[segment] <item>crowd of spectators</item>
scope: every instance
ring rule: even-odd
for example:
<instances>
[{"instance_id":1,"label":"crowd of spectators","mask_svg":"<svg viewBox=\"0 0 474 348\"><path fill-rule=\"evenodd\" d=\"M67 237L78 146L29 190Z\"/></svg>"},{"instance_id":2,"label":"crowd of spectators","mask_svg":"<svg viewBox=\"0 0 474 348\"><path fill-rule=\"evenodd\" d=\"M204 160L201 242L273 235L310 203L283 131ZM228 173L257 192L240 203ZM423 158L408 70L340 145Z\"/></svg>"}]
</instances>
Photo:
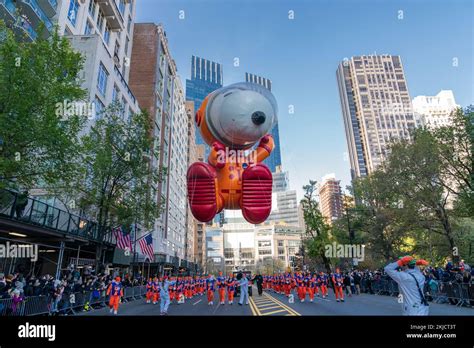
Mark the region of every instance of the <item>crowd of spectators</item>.
<instances>
[{"instance_id":1,"label":"crowd of spectators","mask_svg":"<svg viewBox=\"0 0 474 348\"><path fill-rule=\"evenodd\" d=\"M31 275L26 276L20 273L6 275L0 272L0 314L6 314L1 301L3 299L12 299L11 306L7 309L11 313L15 313L20 304L28 297L39 296L47 297L50 304L50 313L56 313L60 310L64 311L70 305L69 299L72 294L87 294L89 297L87 302L92 302L96 299L104 296L109 285L118 274L98 274L91 268L86 268L81 271L74 268L66 271L57 279L48 274L38 277ZM122 285L125 287L144 285L144 279L140 276L133 278L127 274L122 275Z\"/></svg>"},{"instance_id":2,"label":"crowd of spectators","mask_svg":"<svg viewBox=\"0 0 474 348\"><path fill-rule=\"evenodd\" d=\"M443 289L446 285L459 284L467 284L474 293L474 270L467 264L462 261L458 265L454 265L452 261L448 261L445 267L437 267L429 266L423 269L423 273L426 279L424 287L425 293L430 300ZM346 294L350 296L364 293L375 294L377 285L382 281L391 282L390 277L385 273L383 269L375 270L352 270L344 272L344 285ZM445 302L457 303L457 299L451 299L447 298Z\"/></svg>"}]
</instances>

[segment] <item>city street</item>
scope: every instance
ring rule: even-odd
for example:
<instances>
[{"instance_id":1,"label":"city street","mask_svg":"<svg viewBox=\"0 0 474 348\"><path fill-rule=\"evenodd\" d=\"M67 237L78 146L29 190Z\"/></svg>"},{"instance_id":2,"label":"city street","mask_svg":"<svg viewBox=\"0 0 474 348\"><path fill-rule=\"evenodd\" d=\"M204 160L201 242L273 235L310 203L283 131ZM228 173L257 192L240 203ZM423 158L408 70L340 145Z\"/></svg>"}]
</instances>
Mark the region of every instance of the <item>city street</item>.
<instances>
[{"instance_id":1,"label":"city street","mask_svg":"<svg viewBox=\"0 0 474 348\"><path fill-rule=\"evenodd\" d=\"M362 294L358 296L347 297L344 303L335 302L334 294L330 292L328 298L324 299L316 297L312 304L308 299L303 303L296 300L291 305L285 296L271 292L264 292L262 296L258 296L255 286L249 305L238 306L238 297L233 305L218 305L217 294L213 306L209 306L205 295L196 297L181 305L174 304L170 305L168 313L174 315L211 316L215 315L244 316L315 316L346 315L401 315L401 309L396 297ZM117 315L160 315L160 309L159 302L155 305L145 303L145 299L122 304ZM436 304L430 303L430 315L448 316L453 315L474 315L474 309L464 307L460 308L449 304ZM84 312L77 315L109 316L108 307L90 312Z\"/></svg>"}]
</instances>

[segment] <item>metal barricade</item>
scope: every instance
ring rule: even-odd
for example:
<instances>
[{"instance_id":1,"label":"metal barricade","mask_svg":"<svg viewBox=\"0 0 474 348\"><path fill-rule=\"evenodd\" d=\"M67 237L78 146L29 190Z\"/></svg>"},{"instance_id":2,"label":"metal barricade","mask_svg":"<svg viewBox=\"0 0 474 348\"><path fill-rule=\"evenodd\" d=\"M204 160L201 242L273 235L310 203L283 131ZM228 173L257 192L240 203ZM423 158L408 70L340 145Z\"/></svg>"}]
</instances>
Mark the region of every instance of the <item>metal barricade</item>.
<instances>
[{"instance_id":1,"label":"metal barricade","mask_svg":"<svg viewBox=\"0 0 474 348\"><path fill-rule=\"evenodd\" d=\"M398 296L399 292L399 290L398 283L393 280L389 280L389 294L392 296Z\"/></svg>"},{"instance_id":2,"label":"metal barricade","mask_svg":"<svg viewBox=\"0 0 474 348\"><path fill-rule=\"evenodd\" d=\"M35 296L31 297L27 297L24 302L24 311L21 315L27 316L42 315L49 314L51 310L51 305L52 299L48 296Z\"/></svg>"},{"instance_id":3,"label":"metal barricade","mask_svg":"<svg viewBox=\"0 0 474 348\"><path fill-rule=\"evenodd\" d=\"M16 306L13 305L13 299L0 299L0 316L26 316L45 315L52 314L54 299L50 296L33 296L26 298ZM70 313L75 314L80 311L87 310L95 310L94 306L106 305L109 298L104 290L100 292L100 297L93 297L91 291L78 292L67 294L63 294L61 299L58 303L56 314L64 315ZM141 299L146 295L146 286L137 286L135 287L128 287L124 288L124 294L123 298L126 302Z\"/></svg>"},{"instance_id":4,"label":"metal barricade","mask_svg":"<svg viewBox=\"0 0 474 348\"><path fill-rule=\"evenodd\" d=\"M9 298L5 299L0 299L0 316L19 316L23 315L24 309L24 301L21 302L15 305L12 298Z\"/></svg>"},{"instance_id":5,"label":"metal barricade","mask_svg":"<svg viewBox=\"0 0 474 348\"><path fill-rule=\"evenodd\" d=\"M124 288L124 294L123 299L127 301L129 301L133 299L134 295L134 288L132 287L128 287Z\"/></svg>"},{"instance_id":6,"label":"metal barricade","mask_svg":"<svg viewBox=\"0 0 474 348\"><path fill-rule=\"evenodd\" d=\"M371 285L372 291L376 294L380 294L382 290L382 285L380 279L376 280L372 280Z\"/></svg>"},{"instance_id":7,"label":"metal barricade","mask_svg":"<svg viewBox=\"0 0 474 348\"><path fill-rule=\"evenodd\" d=\"M460 300L458 304L458 306L466 306L470 307L471 306L469 294L470 286L470 284L463 283L461 284L457 284L460 290Z\"/></svg>"}]
</instances>

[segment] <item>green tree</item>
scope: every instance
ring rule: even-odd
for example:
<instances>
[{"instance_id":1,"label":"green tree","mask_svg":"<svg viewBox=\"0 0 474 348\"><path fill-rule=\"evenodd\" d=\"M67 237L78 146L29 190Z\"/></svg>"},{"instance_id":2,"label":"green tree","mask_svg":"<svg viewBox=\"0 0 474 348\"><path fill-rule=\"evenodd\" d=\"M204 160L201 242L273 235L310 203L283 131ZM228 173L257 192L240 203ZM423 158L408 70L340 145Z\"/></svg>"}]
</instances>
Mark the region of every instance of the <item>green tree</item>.
<instances>
[{"instance_id":1,"label":"green tree","mask_svg":"<svg viewBox=\"0 0 474 348\"><path fill-rule=\"evenodd\" d=\"M451 249L456 246L450 214L449 207L451 193L447 188L447 181L442 175L443 163L440 156L440 150L436 138L427 130L421 129L416 131L412 141L402 140L392 145L386 171L391 175L395 184L394 190L403 196L405 202L410 202L414 207L413 212L418 218L419 226L432 232L444 235Z\"/></svg>"},{"instance_id":2,"label":"green tree","mask_svg":"<svg viewBox=\"0 0 474 348\"><path fill-rule=\"evenodd\" d=\"M474 106L470 106L464 110L460 108L456 109L452 115L453 124L435 129L432 133L436 141L437 149L437 153L440 163L440 171L437 181L451 196L456 202L455 206L456 210L455 213L459 216L474 217L474 163L473 159L474 149Z\"/></svg>"},{"instance_id":3,"label":"green tree","mask_svg":"<svg viewBox=\"0 0 474 348\"><path fill-rule=\"evenodd\" d=\"M150 123L147 113L132 114L126 121L122 108L117 105L111 105L102 112L88 134L82 138L84 167L81 182L74 185L74 189L79 190L76 195L80 198L79 206L91 215L95 213L99 226L109 226L118 224L128 226L137 222L144 225L147 229L151 228L155 219L161 214L162 199L158 196L156 184L162 182L166 171L162 169L155 171L151 171L151 158L158 158L158 149L155 145L154 138L150 136Z\"/></svg>"},{"instance_id":4,"label":"green tree","mask_svg":"<svg viewBox=\"0 0 474 348\"><path fill-rule=\"evenodd\" d=\"M2 37L0 44L0 187L13 186L19 188L30 188L39 184L43 186L55 185L60 179L66 179L75 173L74 159L79 155L77 143L79 133L87 119L79 113L73 112L67 115L58 112L58 106L65 103L83 101L86 95L80 86L79 74L83 61L81 55L73 51L68 40L55 33L47 40L39 38L31 43L17 41L10 30L0 21L0 30Z\"/></svg>"},{"instance_id":5,"label":"green tree","mask_svg":"<svg viewBox=\"0 0 474 348\"><path fill-rule=\"evenodd\" d=\"M303 249L307 249L307 255L311 258L316 259L320 259L325 267L327 272L331 272L331 266L329 258L325 254L325 247L330 241L329 236L330 226L325 221L319 209L318 203L316 199L317 181L310 180L308 185L303 186L305 193L304 197L300 202L302 206L305 225L305 236Z\"/></svg>"},{"instance_id":6,"label":"green tree","mask_svg":"<svg viewBox=\"0 0 474 348\"><path fill-rule=\"evenodd\" d=\"M354 181L354 194L357 199L358 204L351 215L353 224L355 224L362 233L362 238L366 246L367 253L375 259L388 261L399 255L402 248L407 247L406 243L407 231L415 221L411 209L411 203L403 201L401 195L394 190L394 178L382 167L366 177L359 178Z\"/></svg>"}]
</instances>

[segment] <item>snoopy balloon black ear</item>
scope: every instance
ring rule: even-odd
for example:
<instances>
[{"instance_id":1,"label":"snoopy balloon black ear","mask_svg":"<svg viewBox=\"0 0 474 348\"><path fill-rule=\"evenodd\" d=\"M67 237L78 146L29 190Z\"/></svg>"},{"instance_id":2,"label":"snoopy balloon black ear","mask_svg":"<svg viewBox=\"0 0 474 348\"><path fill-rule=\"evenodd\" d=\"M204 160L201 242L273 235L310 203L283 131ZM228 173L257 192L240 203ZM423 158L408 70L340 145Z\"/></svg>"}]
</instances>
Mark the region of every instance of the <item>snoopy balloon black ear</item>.
<instances>
[{"instance_id":1,"label":"snoopy balloon black ear","mask_svg":"<svg viewBox=\"0 0 474 348\"><path fill-rule=\"evenodd\" d=\"M244 217L248 222L255 224L261 223L267 219L271 211L273 175L263 162L271 153L276 148L272 136L268 134L277 121L277 103L271 92L262 86L252 83L238 83L214 91L206 97L196 115L196 123L204 140L211 147L207 163L201 162L193 163L187 171L188 197L192 213L196 219L202 222L211 221L215 215L225 209L241 209Z\"/></svg>"}]
</instances>

